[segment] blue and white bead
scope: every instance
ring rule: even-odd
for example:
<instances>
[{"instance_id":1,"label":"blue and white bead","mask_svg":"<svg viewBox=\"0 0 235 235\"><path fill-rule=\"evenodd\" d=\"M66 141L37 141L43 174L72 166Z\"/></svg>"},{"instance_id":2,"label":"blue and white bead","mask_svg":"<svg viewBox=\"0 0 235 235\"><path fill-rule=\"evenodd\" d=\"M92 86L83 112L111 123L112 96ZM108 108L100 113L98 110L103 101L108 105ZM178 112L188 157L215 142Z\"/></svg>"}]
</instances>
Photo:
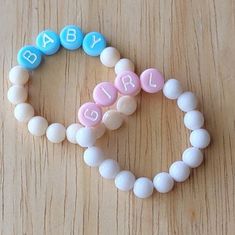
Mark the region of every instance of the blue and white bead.
<instances>
[{"instance_id":1,"label":"blue and white bead","mask_svg":"<svg viewBox=\"0 0 235 235\"><path fill-rule=\"evenodd\" d=\"M78 27L74 25L68 25L63 28L60 33L60 40L63 47L69 50L75 50L81 47L83 41L84 35L81 29Z\"/></svg>"},{"instance_id":2,"label":"blue and white bead","mask_svg":"<svg viewBox=\"0 0 235 235\"><path fill-rule=\"evenodd\" d=\"M33 70L37 68L40 64L42 60L42 55L41 51L34 46L29 45L27 46L22 47L18 53L17 58L18 64L24 68L28 70Z\"/></svg>"},{"instance_id":3,"label":"blue and white bead","mask_svg":"<svg viewBox=\"0 0 235 235\"><path fill-rule=\"evenodd\" d=\"M106 40L104 36L101 33L97 32L91 32L87 34L86 34L83 41L83 49L87 55L92 56L99 56L104 49L105 49L106 45Z\"/></svg>"},{"instance_id":4,"label":"blue and white bead","mask_svg":"<svg viewBox=\"0 0 235 235\"><path fill-rule=\"evenodd\" d=\"M59 35L55 32L51 30L44 30L46 31L42 31L37 37L36 42L37 47L43 54L48 55L52 55L56 53L59 50L60 46L60 40Z\"/></svg>"}]
</instances>

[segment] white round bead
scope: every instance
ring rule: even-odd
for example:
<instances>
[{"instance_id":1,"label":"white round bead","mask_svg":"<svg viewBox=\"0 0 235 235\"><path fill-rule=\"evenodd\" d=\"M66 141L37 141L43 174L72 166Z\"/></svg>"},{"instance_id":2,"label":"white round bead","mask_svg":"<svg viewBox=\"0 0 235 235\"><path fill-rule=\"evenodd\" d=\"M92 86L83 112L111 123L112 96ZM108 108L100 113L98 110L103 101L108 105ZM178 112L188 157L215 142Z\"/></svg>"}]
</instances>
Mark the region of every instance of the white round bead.
<instances>
[{"instance_id":1,"label":"white round bead","mask_svg":"<svg viewBox=\"0 0 235 235\"><path fill-rule=\"evenodd\" d=\"M98 139L102 137L105 133L106 129L105 125L102 123L100 123L100 124L92 128L94 129L96 135L96 139Z\"/></svg>"},{"instance_id":2,"label":"white round bead","mask_svg":"<svg viewBox=\"0 0 235 235\"><path fill-rule=\"evenodd\" d=\"M20 66L16 66L12 68L9 73L9 78L10 82L14 84L15 85L23 85L27 83L29 78L29 74L27 70Z\"/></svg>"},{"instance_id":3,"label":"white round bead","mask_svg":"<svg viewBox=\"0 0 235 235\"><path fill-rule=\"evenodd\" d=\"M115 130L119 128L122 124L124 119L123 120L123 115L115 110L109 110L105 112L103 116L102 121L106 127L107 129L111 130Z\"/></svg>"},{"instance_id":4,"label":"white round bead","mask_svg":"<svg viewBox=\"0 0 235 235\"><path fill-rule=\"evenodd\" d=\"M29 120L28 125L28 129L31 134L38 137L41 136L43 136L45 134L48 127L48 123L46 119L40 116L37 116L33 117Z\"/></svg>"},{"instance_id":5,"label":"white round bead","mask_svg":"<svg viewBox=\"0 0 235 235\"><path fill-rule=\"evenodd\" d=\"M128 59L124 58L122 59L121 59L116 63L115 68L115 73L117 74L121 73L125 71L130 71L134 72L134 65L132 61Z\"/></svg>"},{"instance_id":6,"label":"white round bead","mask_svg":"<svg viewBox=\"0 0 235 235\"><path fill-rule=\"evenodd\" d=\"M129 115L133 114L136 110L137 106L137 102L135 98L131 96L123 96L119 98L116 105L117 111L125 115Z\"/></svg>"},{"instance_id":7,"label":"white round bead","mask_svg":"<svg viewBox=\"0 0 235 235\"><path fill-rule=\"evenodd\" d=\"M104 152L99 148L95 146L94 146L87 148L84 152L84 153L83 157L86 164L91 167L96 167L101 166L99 165L103 162L104 158Z\"/></svg>"},{"instance_id":8,"label":"white round bead","mask_svg":"<svg viewBox=\"0 0 235 235\"><path fill-rule=\"evenodd\" d=\"M170 166L169 171L170 176L177 182L182 182L184 181L189 177L190 173L190 168L182 161L177 161L175 162Z\"/></svg>"},{"instance_id":9,"label":"white round bead","mask_svg":"<svg viewBox=\"0 0 235 235\"><path fill-rule=\"evenodd\" d=\"M103 161L99 167L99 171L101 176L106 179L114 179L119 172L120 170L119 164L115 160L111 159L107 159Z\"/></svg>"},{"instance_id":10,"label":"white round bead","mask_svg":"<svg viewBox=\"0 0 235 235\"><path fill-rule=\"evenodd\" d=\"M78 130L83 127L81 124L77 123L72 123L74 124L69 125L66 130L66 135L69 142L75 144L77 143L76 139L76 135Z\"/></svg>"},{"instance_id":11,"label":"white round bead","mask_svg":"<svg viewBox=\"0 0 235 235\"><path fill-rule=\"evenodd\" d=\"M169 79L165 84L163 88L163 93L167 98L172 99L176 99L182 94L183 90L181 84L178 80L174 79Z\"/></svg>"},{"instance_id":12,"label":"white round bead","mask_svg":"<svg viewBox=\"0 0 235 235\"><path fill-rule=\"evenodd\" d=\"M120 60L120 54L118 50L116 48L112 47L108 47L106 48L102 51L100 55L100 59L102 64L108 67L114 67L116 63Z\"/></svg>"},{"instance_id":13,"label":"white round bead","mask_svg":"<svg viewBox=\"0 0 235 235\"><path fill-rule=\"evenodd\" d=\"M197 108L197 104L198 104L197 98L194 93L190 92L185 92L179 96L177 100L177 104L180 109L185 112L188 112L193 110Z\"/></svg>"},{"instance_id":14,"label":"white round bead","mask_svg":"<svg viewBox=\"0 0 235 235\"><path fill-rule=\"evenodd\" d=\"M20 122L22 122L27 123L34 115L34 110L32 106L33 105L31 105L27 103L19 103L21 104L17 104L14 110L14 115L16 119Z\"/></svg>"},{"instance_id":15,"label":"white round bead","mask_svg":"<svg viewBox=\"0 0 235 235\"><path fill-rule=\"evenodd\" d=\"M94 130L92 129L94 128L85 127L80 128L77 132L76 137L76 139L77 143L82 147L90 147L94 145L96 141L96 134Z\"/></svg>"},{"instance_id":16,"label":"white round bead","mask_svg":"<svg viewBox=\"0 0 235 235\"><path fill-rule=\"evenodd\" d=\"M141 198L147 198L151 196L153 192L153 182L149 179L145 177L141 177L139 178L135 181L133 191L136 197Z\"/></svg>"},{"instance_id":17,"label":"white round bead","mask_svg":"<svg viewBox=\"0 0 235 235\"><path fill-rule=\"evenodd\" d=\"M46 135L49 141L53 143L60 143L65 139L66 133L66 129L62 124L58 123L54 123L50 125L49 125L46 131Z\"/></svg>"},{"instance_id":18,"label":"white round bead","mask_svg":"<svg viewBox=\"0 0 235 235\"><path fill-rule=\"evenodd\" d=\"M202 113L196 110L194 110L187 112L184 116L184 123L187 128L191 130L195 130L201 128L203 126L204 122L204 118Z\"/></svg>"},{"instance_id":19,"label":"white round bead","mask_svg":"<svg viewBox=\"0 0 235 235\"><path fill-rule=\"evenodd\" d=\"M13 86L9 88L7 95L8 99L11 103L15 105L21 103L25 102L27 98L28 94L27 89L23 86L17 85L13 85Z\"/></svg>"},{"instance_id":20,"label":"white round bead","mask_svg":"<svg viewBox=\"0 0 235 235\"><path fill-rule=\"evenodd\" d=\"M198 150L200 149L193 147L191 147L187 149L183 152L182 158L183 162L187 164L188 166L192 168L196 168L196 167L200 166L203 160L203 155L201 151L202 150Z\"/></svg>"},{"instance_id":21,"label":"white round bead","mask_svg":"<svg viewBox=\"0 0 235 235\"><path fill-rule=\"evenodd\" d=\"M193 131L192 131L190 135L190 142L192 146L198 148L202 149L207 147L209 145L210 141L210 136L207 130L203 129L198 129Z\"/></svg>"},{"instance_id":22,"label":"white round bead","mask_svg":"<svg viewBox=\"0 0 235 235\"><path fill-rule=\"evenodd\" d=\"M123 191L127 191L131 190L134 186L135 181L135 177L133 173L129 171L122 171L120 172L119 172L115 178L115 185L119 190Z\"/></svg>"},{"instance_id":23,"label":"white round bead","mask_svg":"<svg viewBox=\"0 0 235 235\"><path fill-rule=\"evenodd\" d=\"M154 177L153 182L155 188L158 192L162 193L166 193L172 190L172 189L174 185L174 181L172 177L166 172L163 172L159 173Z\"/></svg>"}]
</instances>

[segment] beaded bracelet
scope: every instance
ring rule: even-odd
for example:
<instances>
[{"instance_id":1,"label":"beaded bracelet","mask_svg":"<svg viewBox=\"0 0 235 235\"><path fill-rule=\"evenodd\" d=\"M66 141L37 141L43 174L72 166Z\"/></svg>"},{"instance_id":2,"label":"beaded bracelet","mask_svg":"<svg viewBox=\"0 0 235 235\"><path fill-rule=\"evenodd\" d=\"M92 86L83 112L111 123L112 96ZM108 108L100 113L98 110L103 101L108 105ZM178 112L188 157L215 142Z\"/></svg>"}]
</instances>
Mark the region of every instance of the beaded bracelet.
<instances>
[{"instance_id":1,"label":"beaded bracelet","mask_svg":"<svg viewBox=\"0 0 235 235\"><path fill-rule=\"evenodd\" d=\"M115 73L118 74L124 71L134 71L134 64L129 59L125 58L120 59L120 54L116 48L112 47L106 47L106 40L104 36L97 32L91 32L85 35L80 28L74 25L70 25L63 28L58 36L56 32L49 30L45 30L39 34L36 40L36 46L24 46L18 53L17 59L19 65L11 69L9 73L9 78L13 85L8 91L8 99L12 104L16 105L14 112L15 116L18 121L28 123L28 131L35 136L41 136L45 134L51 143L61 143L67 135L68 142L76 143L75 135L77 130L82 126L76 122L72 124L66 129L61 123L53 123L48 126L48 122L44 117L38 116L34 117L34 110L32 106L26 102L28 94L26 87L24 85L29 81L29 71L36 69L41 63L43 55L53 55L60 49L60 45L69 50L74 50L78 49L82 46L85 53L91 56L100 56L100 59L103 65L115 68ZM100 105L90 102L83 105L79 110L81 123L86 126L95 126L93 134L94 140L101 137L105 131L105 126L101 123L102 113ZM98 101L103 98L99 92L99 88L97 87L94 92L94 99ZM104 89L115 87L109 82L105 82L100 86ZM116 101L117 97L117 92L113 94L112 101L102 106L110 105Z\"/></svg>"},{"instance_id":2,"label":"beaded bracelet","mask_svg":"<svg viewBox=\"0 0 235 235\"><path fill-rule=\"evenodd\" d=\"M106 47L106 41L103 35L97 32L92 32L84 35L79 27L72 25L68 25L62 30L59 37L53 30L47 30L40 33L37 38L36 43L37 47L31 46L25 46L19 52L17 57L19 65L11 69L9 76L10 81L14 84L8 91L8 98L11 103L16 104L14 112L15 116L18 121L28 123L28 131L35 136L42 136L46 134L48 140L54 143L61 143L67 135L68 141L86 148L83 157L86 164L91 167L99 167L100 174L103 178L110 179L114 179L116 187L123 191L128 191L132 189L135 195L140 198L146 198L152 195L154 187L158 192L163 193L169 192L174 187L174 181L179 182L185 181L190 176L190 168L198 167L203 162L203 155L201 149L206 148L210 142L210 136L207 130L203 129L204 119L202 113L196 110L198 103L196 96L190 91L183 92L180 82L175 79L169 79L164 85L164 80L161 74L157 69L151 68L143 71L139 78L134 72L134 65L129 59L120 59L120 55L116 48L110 47ZM192 131L190 135L190 142L192 146L188 148L183 152L181 161L174 162L170 167L169 172L163 172L156 174L153 181L145 177L136 178L132 172L125 170L121 171L118 162L112 159L105 159L105 155L101 148L95 146L95 141L104 134L106 128L110 130L118 129L122 124L125 116L128 116L134 113L137 107L137 103L134 96L138 94L142 88L146 93L154 93L159 92L163 87L163 94L168 98L173 100L177 99L177 106L185 113L184 118L184 123L187 128ZM24 86L27 82L29 78L29 74L28 70L36 69L40 64L42 59L42 55L53 55L59 50L60 44L65 48L69 50L75 50L82 47L86 54L93 56L100 56L101 63L108 67L115 67L116 76L114 84L107 82L103 82L97 85L93 92L93 96L94 102L89 102L82 105L78 112L78 118L81 124L77 123L72 124L66 129L62 124L54 123L49 126L47 120L40 116L34 116L34 108L29 104L25 103L27 96L27 90ZM116 110L112 109L102 114L102 107L107 107L112 105L117 101ZM121 96L118 100L118 92Z\"/></svg>"}]
</instances>

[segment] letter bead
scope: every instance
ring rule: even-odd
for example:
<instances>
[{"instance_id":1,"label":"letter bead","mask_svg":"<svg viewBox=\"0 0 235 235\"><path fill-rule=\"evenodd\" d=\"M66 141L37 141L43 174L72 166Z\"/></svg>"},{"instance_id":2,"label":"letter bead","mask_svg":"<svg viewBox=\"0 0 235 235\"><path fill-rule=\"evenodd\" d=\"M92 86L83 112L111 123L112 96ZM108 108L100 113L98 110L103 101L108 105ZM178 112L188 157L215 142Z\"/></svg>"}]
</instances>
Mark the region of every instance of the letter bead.
<instances>
[{"instance_id":1,"label":"letter bead","mask_svg":"<svg viewBox=\"0 0 235 235\"><path fill-rule=\"evenodd\" d=\"M80 108L78 112L78 117L81 124L88 127L92 127L97 125L101 122L102 118L102 111L99 105L96 104L91 102L89 102L84 104L80 107Z\"/></svg>"},{"instance_id":2,"label":"letter bead","mask_svg":"<svg viewBox=\"0 0 235 235\"><path fill-rule=\"evenodd\" d=\"M138 94L139 93L141 89L139 77L133 72L131 71L124 71L116 76L115 81L115 86L121 94L126 95L134 96Z\"/></svg>"},{"instance_id":3,"label":"letter bead","mask_svg":"<svg viewBox=\"0 0 235 235\"><path fill-rule=\"evenodd\" d=\"M81 29L78 27L74 25L68 25L63 28L60 33L60 41L63 47L69 50L75 50L81 47L83 41L84 35Z\"/></svg>"},{"instance_id":4,"label":"letter bead","mask_svg":"<svg viewBox=\"0 0 235 235\"><path fill-rule=\"evenodd\" d=\"M36 40L36 44L38 48L43 54L48 55L52 55L54 54L59 50L60 46L60 40L59 35L55 32L51 30L44 30L46 31L42 31L37 37Z\"/></svg>"},{"instance_id":5,"label":"letter bead","mask_svg":"<svg viewBox=\"0 0 235 235\"><path fill-rule=\"evenodd\" d=\"M93 94L93 98L95 102L99 105L104 107L109 106L110 106L116 102L118 94L117 90L113 84L109 82L101 82L103 83L99 83L94 89Z\"/></svg>"},{"instance_id":6,"label":"letter bead","mask_svg":"<svg viewBox=\"0 0 235 235\"><path fill-rule=\"evenodd\" d=\"M140 76L140 80L142 89L146 92L151 93L156 93L162 89L164 84L164 79L162 75L157 69L151 68L142 72Z\"/></svg>"},{"instance_id":7,"label":"letter bead","mask_svg":"<svg viewBox=\"0 0 235 235\"><path fill-rule=\"evenodd\" d=\"M19 64L20 65L26 69L29 70L33 70L37 68L40 64L42 59L42 54L40 50L33 46L29 45L30 46L25 46L19 50L17 57L17 60Z\"/></svg>"},{"instance_id":8,"label":"letter bead","mask_svg":"<svg viewBox=\"0 0 235 235\"><path fill-rule=\"evenodd\" d=\"M105 49L106 45L106 40L104 36L101 33L97 32L91 32L87 34L86 34L83 41L83 49L85 53L91 56L99 56L104 49Z\"/></svg>"}]
</instances>

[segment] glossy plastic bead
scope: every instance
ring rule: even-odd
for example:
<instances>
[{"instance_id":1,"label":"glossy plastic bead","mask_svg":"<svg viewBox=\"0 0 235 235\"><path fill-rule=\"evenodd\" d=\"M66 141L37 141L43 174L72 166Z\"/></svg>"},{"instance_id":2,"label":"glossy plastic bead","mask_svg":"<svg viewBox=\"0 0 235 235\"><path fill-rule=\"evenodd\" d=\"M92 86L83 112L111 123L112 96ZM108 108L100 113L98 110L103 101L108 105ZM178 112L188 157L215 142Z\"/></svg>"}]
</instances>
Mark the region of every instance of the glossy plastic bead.
<instances>
[{"instance_id":1,"label":"glossy plastic bead","mask_svg":"<svg viewBox=\"0 0 235 235\"><path fill-rule=\"evenodd\" d=\"M45 135L46 131L48 127L48 123L46 119L40 116L37 116L33 117L29 120L28 125L28 129L30 133L34 136L39 137Z\"/></svg>"},{"instance_id":2,"label":"glossy plastic bead","mask_svg":"<svg viewBox=\"0 0 235 235\"><path fill-rule=\"evenodd\" d=\"M201 151L202 150L198 150L200 149L193 147L191 147L187 149L183 152L182 158L183 162L187 164L188 166L192 168L196 168L196 167L200 166L203 161L203 155Z\"/></svg>"},{"instance_id":3,"label":"glossy plastic bead","mask_svg":"<svg viewBox=\"0 0 235 235\"><path fill-rule=\"evenodd\" d=\"M136 111L137 107L137 102L135 98L131 96L123 96L119 98L116 105L117 111L125 115L131 115Z\"/></svg>"},{"instance_id":4,"label":"glossy plastic bead","mask_svg":"<svg viewBox=\"0 0 235 235\"><path fill-rule=\"evenodd\" d=\"M16 119L20 122L27 123L34 115L34 110L32 106L33 105L31 105L27 103L19 103L21 104L17 104L14 110L14 115Z\"/></svg>"},{"instance_id":5,"label":"glossy plastic bead","mask_svg":"<svg viewBox=\"0 0 235 235\"><path fill-rule=\"evenodd\" d=\"M78 112L78 117L81 124L88 127L92 127L97 125L101 122L102 118L102 111L99 105L96 104L91 102L89 102L84 104L80 107L80 108Z\"/></svg>"},{"instance_id":6,"label":"glossy plastic bead","mask_svg":"<svg viewBox=\"0 0 235 235\"><path fill-rule=\"evenodd\" d=\"M182 182L184 181L189 177L190 173L190 168L182 161L177 161L175 162L170 166L169 171L170 176L177 182Z\"/></svg>"},{"instance_id":7,"label":"glossy plastic bead","mask_svg":"<svg viewBox=\"0 0 235 235\"><path fill-rule=\"evenodd\" d=\"M98 139L102 137L105 133L106 129L105 125L102 123L98 124L97 126L93 127L94 130L96 135L96 139Z\"/></svg>"},{"instance_id":8,"label":"glossy plastic bead","mask_svg":"<svg viewBox=\"0 0 235 235\"><path fill-rule=\"evenodd\" d=\"M202 113L196 110L192 110L192 111L187 112L184 117L184 123L187 128L191 130L195 130L201 128L203 126L204 122L204 118Z\"/></svg>"},{"instance_id":9,"label":"glossy plastic bead","mask_svg":"<svg viewBox=\"0 0 235 235\"><path fill-rule=\"evenodd\" d=\"M210 143L210 136L207 130L203 129L198 129L193 131L192 131L190 135L190 142L192 146L200 149L206 148Z\"/></svg>"},{"instance_id":10,"label":"glossy plastic bead","mask_svg":"<svg viewBox=\"0 0 235 235\"><path fill-rule=\"evenodd\" d=\"M147 198L151 196L153 192L153 182L149 179L145 177L142 177L138 178L135 182L134 186L133 191L136 197L144 199L145 198Z\"/></svg>"},{"instance_id":11,"label":"glossy plastic bead","mask_svg":"<svg viewBox=\"0 0 235 235\"><path fill-rule=\"evenodd\" d=\"M65 139L66 135L66 130L64 126L62 124L58 123L54 123L50 125L49 125L46 131L46 135L49 141L53 143L60 143Z\"/></svg>"},{"instance_id":12,"label":"glossy plastic bead","mask_svg":"<svg viewBox=\"0 0 235 235\"><path fill-rule=\"evenodd\" d=\"M94 89L93 94L93 98L96 103L97 104L104 107L110 106L116 102L118 94L118 92L114 85L110 82L100 82Z\"/></svg>"},{"instance_id":13,"label":"glossy plastic bead","mask_svg":"<svg viewBox=\"0 0 235 235\"><path fill-rule=\"evenodd\" d=\"M87 127L83 127L81 128L77 131L76 138L77 143L82 147L90 147L94 145L96 141L96 134L94 130L94 129Z\"/></svg>"},{"instance_id":14,"label":"glossy plastic bead","mask_svg":"<svg viewBox=\"0 0 235 235\"><path fill-rule=\"evenodd\" d=\"M97 32L89 32L89 33L85 35L83 42L83 49L87 55L88 54L90 56L99 56L104 49L105 49L106 45L106 40L104 36L101 33Z\"/></svg>"},{"instance_id":15,"label":"glossy plastic bead","mask_svg":"<svg viewBox=\"0 0 235 235\"><path fill-rule=\"evenodd\" d=\"M121 73L126 71L130 71L134 72L134 65L132 61L126 58L123 58L121 59L116 63L115 68L115 72L117 75Z\"/></svg>"},{"instance_id":16,"label":"glossy plastic bead","mask_svg":"<svg viewBox=\"0 0 235 235\"><path fill-rule=\"evenodd\" d=\"M28 70L33 70L37 68L40 64L42 60L42 54L40 50L33 46L29 45L30 46L25 46L19 50L17 57L18 64Z\"/></svg>"},{"instance_id":17,"label":"glossy plastic bead","mask_svg":"<svg viewBox=\"0 0 235 235\"><path fill-rule=\"evenodd\" d=\"M23 86L17 85L13 85L13 86L9 88L7 95L8 99L11 103L15 105L21 103L25 102L27 99L28 93L27 88L26 88Z\"/></svg>"},{"instance_id":18,"label":"glossy plastic bead","mask_svg":"<svg viewBox=\"0 0 235 235\"><path fill-rule=\"evenodd\" d=\"M59 35L55 32L51 30L46 30L44 31L43 31L37 36L36 41L37 48L44 54L47 55L52 55L56 53L59 50L60 46L60 39Z\"/></svg>"},{"instance_id":19,"label":"glossy plastic bead","mask_svg":"<svg viewBox=\"0 0 235 235\"><path fill-rule=\"evenodd\" d=\"M120 170L119 164L115 160L111 159L107 159L103 161L99 167L99 172L102 177L106 179L114 179L119 172Z\"/></svg>"},{"instance_id":20,"label":"glossy plastic bead","mask_svg":"<svg viewBox=\"0 0 235 235\"><path fill-rule=\"evenodd\" d=\"M105 112L103 116L102 122L103 122L107 129L111 130L115 130L119 128L122 124L124 119L123 120L123 115L115 110L109 110Z\"/></svg>"},{"instance_id":21,"label":"glossy plastic bead","mask_svg":"<svg viewBox=\"0 0 235 235\"><path fill-rule=\"evenodd\" d=\"M141 89L139 77L133 72L129 71L125 71L125 72L120 73L116 76L115 81L115 86L121 94L126 95L134 96L138 94L139 93Z\"/></svg>"},{"instance_id":22,"label":"glossy plastic bead","mask_svg":"<svg viewBox=\"0 0 235 235\"><path fill-rule=\"evenodd\" d=\"M151 68L146 70L141 73L140 78L141 87L145 92L150 93L156 93L160 91L163 87L164 83L164 79L162 75L157 69Z\"/></svg>"},{"instance_id":23,"label":"glossy plastic bead","mask_svg":"<svg viewBox=\"0 0 235 235\"><path fill-rule=\"evenodd\" d=\"M176 99L183 93L183 89L179 81L175 79L171 79L167 80L163 88L163 94L169 99Z\"/></svg>"},{"instance_id":24,"label":"glossy plastic bead","mask_svg":"<svg viewBox=\"0 0 235 235\"><path fill-rule=\"evenodd\" d=\"M78 27L74 25L68 25L63 28L60 33L60 41L63 47L69 50L75 50L81 47L83 41L84 35L81 29Z\"/></svg>"},{"instance_id":25,"label":"glossy plastic bead","mask_svg":"<svg viewBox=\"0 0 235 235\"><path fill-rule=\"evenodd\" d=\"M120 60L120 54L118 50L116 48L112 47L108 47L106 48L102 51L100 55L100 59L101 63L107 67L114 67L116 63Z\"/></svg>"},{"instance_id":26,"label":"glossy plastic bead","mask_svg":"<svg viewBox=\"0 0 235 235\"><path fill-rule=\"evenodd\" d=\"M166 193L172 190L172 189L174 185L174 181L172 177L166 172L162 172L158 174L154 177L153 182L155 188L158 192L162 193Z\"/></svg>"},{"instance_id":27,"label":"glossy plastic bead","mask_svg":"<svg viewBox=\"0 0 235 235\"><path fill-rule=\"evenodd\" d=\"M178 107L184 112L188 112L193 110L197 108L197 104L198 104L197 98L194 93L190 92L185 92L183 93L178 97L177 102Z\"/></svg>"},{"instance_id":28,"label":"glossy plastic bead","mask_svg":"<svg viewBox=\"0 0 235 235\"><path fill-rule=\"evenodd\" d=\"M69 125L66 130L66 136L69 142L75 144L77 143L76 139L76 135L78 130L83 127L81 124L77 123L72 123L74 124Z\"/></svg>"},{"instance_id":29,"label":"glossy plastic bead","mask_svg":"<svg viewBox=\"0 0 235 235\"><path fill-rule=\"evenodd\" d=\"M104 153L100 148L93 146L94 147L90 147L85 150L84 153L83 157L86 164L91 167L99 167L102 162L103 162L104 158Z\"/></svg>"},{"instance_id":30,"label":"glossy plastic bead","mask_svg":"<svg viewBox=\"0 0 235 235\"><path fill-rule=\"evenodd\" d=\"M119 172L115 178L115 185L119 190L123 191L127 191L131 190L134 186L135 181L135 177L133 173L129 171L122 171L120 172Z\"/></svg>"},{"instance_id":31,"label":"glossy plastic bead","mask_svg":"<svg viewBox=\"0 0 235 235\"><path fill-rule=\"evenodd\" d=\"M29 72L25 69L22 67L18 65L19 66L15 66L10 70L9 75L9 79L12 84L17 85L23 85L27 83L29 78Z\"/></svg>"}]
</instances>

